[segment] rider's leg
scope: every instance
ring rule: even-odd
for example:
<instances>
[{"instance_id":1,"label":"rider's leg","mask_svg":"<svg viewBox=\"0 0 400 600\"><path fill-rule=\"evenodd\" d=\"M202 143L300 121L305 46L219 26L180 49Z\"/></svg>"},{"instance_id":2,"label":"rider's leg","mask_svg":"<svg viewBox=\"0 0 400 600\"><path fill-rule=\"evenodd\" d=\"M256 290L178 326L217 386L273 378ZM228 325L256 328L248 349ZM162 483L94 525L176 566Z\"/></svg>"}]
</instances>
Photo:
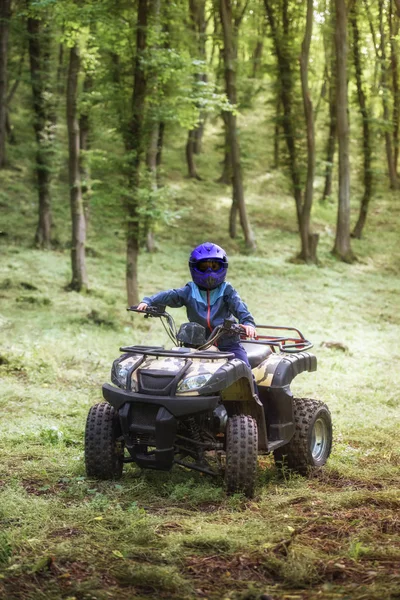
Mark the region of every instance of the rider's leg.
<instances>
[{"instance_id":1,"label":"rider's leg","mask_svg":"<svg viewBox=\"0 0 400 600\"><path fill-rule=\"evenodd\" d=\"M240 342L234 342L229 345L218 346L218 349L223 352L231 352L236 356L234 357L242 360L251 370L251 366L249 362L247 354ZM254 391L258 395L258 388L253 374Z\"/></svg>"}]
</instances>

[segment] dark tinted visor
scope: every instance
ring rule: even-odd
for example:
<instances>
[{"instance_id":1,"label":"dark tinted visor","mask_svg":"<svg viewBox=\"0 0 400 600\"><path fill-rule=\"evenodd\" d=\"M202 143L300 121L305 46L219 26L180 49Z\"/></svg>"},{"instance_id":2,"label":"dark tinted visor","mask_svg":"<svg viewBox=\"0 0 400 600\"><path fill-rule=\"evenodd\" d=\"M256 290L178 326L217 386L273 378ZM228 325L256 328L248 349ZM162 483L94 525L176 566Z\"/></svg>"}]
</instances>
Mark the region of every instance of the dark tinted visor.
<instances>
[{"instance_id":1,"label":"dark tinted visor","mask_svg":"<svg viewBox=\"0 0 400 600\"><path fill-rule=\"evenodd\" d=\"M223 262L218 260L206 260L202 261L199 261L196 265L196 269L200 271L201 272L205 272L208 270L212 270L210 271L216 272L223 268Z\"/></svg>"}]
</instances>

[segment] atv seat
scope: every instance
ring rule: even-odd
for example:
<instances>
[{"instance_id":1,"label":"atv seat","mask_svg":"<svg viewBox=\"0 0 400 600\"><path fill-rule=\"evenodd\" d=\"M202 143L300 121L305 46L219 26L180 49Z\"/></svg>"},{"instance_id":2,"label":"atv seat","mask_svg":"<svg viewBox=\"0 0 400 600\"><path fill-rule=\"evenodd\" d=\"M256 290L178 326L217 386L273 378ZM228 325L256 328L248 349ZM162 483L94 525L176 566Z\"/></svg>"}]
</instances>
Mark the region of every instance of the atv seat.
<instances>
[{"instance_id":1,"label":"atv seat","mask_svg":"<svg viewBox=\"0 0 400 600\"><path fill-rule=\"evenodd\" d=\"M268 357L272 352L271 348L268 346L260 343L242 342L242 345L246 352L252 369L256 367Z\"/></svg>"}]
</instances>

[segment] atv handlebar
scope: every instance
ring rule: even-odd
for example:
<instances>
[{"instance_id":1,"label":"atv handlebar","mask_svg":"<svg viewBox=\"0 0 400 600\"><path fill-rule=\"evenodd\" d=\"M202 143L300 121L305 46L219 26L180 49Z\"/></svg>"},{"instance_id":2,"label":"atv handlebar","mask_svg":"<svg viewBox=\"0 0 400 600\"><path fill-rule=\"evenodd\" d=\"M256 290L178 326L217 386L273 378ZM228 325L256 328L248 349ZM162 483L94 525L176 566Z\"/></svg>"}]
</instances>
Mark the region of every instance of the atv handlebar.
<instances>
[{"instance_id":1,"label":"atv handlebar","mask_svg":"<svg viewBox=\"0 0 400 600\"><path fill-rule=\"evenodd\" d=\"M256 325L256 330L268 330L278 332L286 332L292 335L263 335L258 333L253 344L269 345L274 352L280 351L281 352L292 353L309 350L314 345L308 341L298 329L291 327L264 325ZM205 350L215 343L223 334L227 335L232 334L240 335L241 339L248 339L244 334L243 326L226 318L223 324L214 328L206 342L199 349ZM177 344L176 337L176 330L173 318L170 314L165 311L165 307L161 307L147 306L145 310L140 310L134 305L126 310L143 314L145 318L155 317L167 320L170 330L169 335L173 342Z\"/></svg>"},{"instance_id":2,"label":"atv handlebar","mask_svg":"<svg viewBox=\"0 0 400 600\"><path fill-rule=\"evenodd\" d=\"M128 308L127 307L127 311L136 312L144 315L145 318L154 317L166 317L170 316L165 310L161 310L158 308L153 306L149 306L144 310L139 310L138 311L137 306L134 305Z\"/></svg>"}]
</instances>

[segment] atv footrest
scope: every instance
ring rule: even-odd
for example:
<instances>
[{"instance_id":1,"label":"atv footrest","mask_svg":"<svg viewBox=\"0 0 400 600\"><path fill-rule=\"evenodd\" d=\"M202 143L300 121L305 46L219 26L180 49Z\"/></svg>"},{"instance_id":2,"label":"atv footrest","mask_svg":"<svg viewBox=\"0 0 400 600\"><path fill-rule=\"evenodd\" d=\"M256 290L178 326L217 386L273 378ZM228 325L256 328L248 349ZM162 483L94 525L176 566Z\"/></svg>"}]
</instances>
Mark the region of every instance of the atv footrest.
<instances>
[{"instance_id":1,"label":"atv footrest","mask_svg":"<svg viewBox=\"0 0 400 600\"><path fill-rule=\"evenodd\" d=\"M169 470L172 468L174 457L174 447L158 450L157 449L150 454L146 454L140 453L137 454L133 453L134 462L141 468L145 468L161 470Z\"/></svg>"},{"instance_id":2,"label":"atv footrest","mask_svg":"<svg viewBox=\"0 0 400 600\"><path fill-rule=\"evenodd\" d=\"M268 452L271 452L284 445L287 443L287 440L281 439L277 440L268 442Z\"/></svg>"}]
</instances>

